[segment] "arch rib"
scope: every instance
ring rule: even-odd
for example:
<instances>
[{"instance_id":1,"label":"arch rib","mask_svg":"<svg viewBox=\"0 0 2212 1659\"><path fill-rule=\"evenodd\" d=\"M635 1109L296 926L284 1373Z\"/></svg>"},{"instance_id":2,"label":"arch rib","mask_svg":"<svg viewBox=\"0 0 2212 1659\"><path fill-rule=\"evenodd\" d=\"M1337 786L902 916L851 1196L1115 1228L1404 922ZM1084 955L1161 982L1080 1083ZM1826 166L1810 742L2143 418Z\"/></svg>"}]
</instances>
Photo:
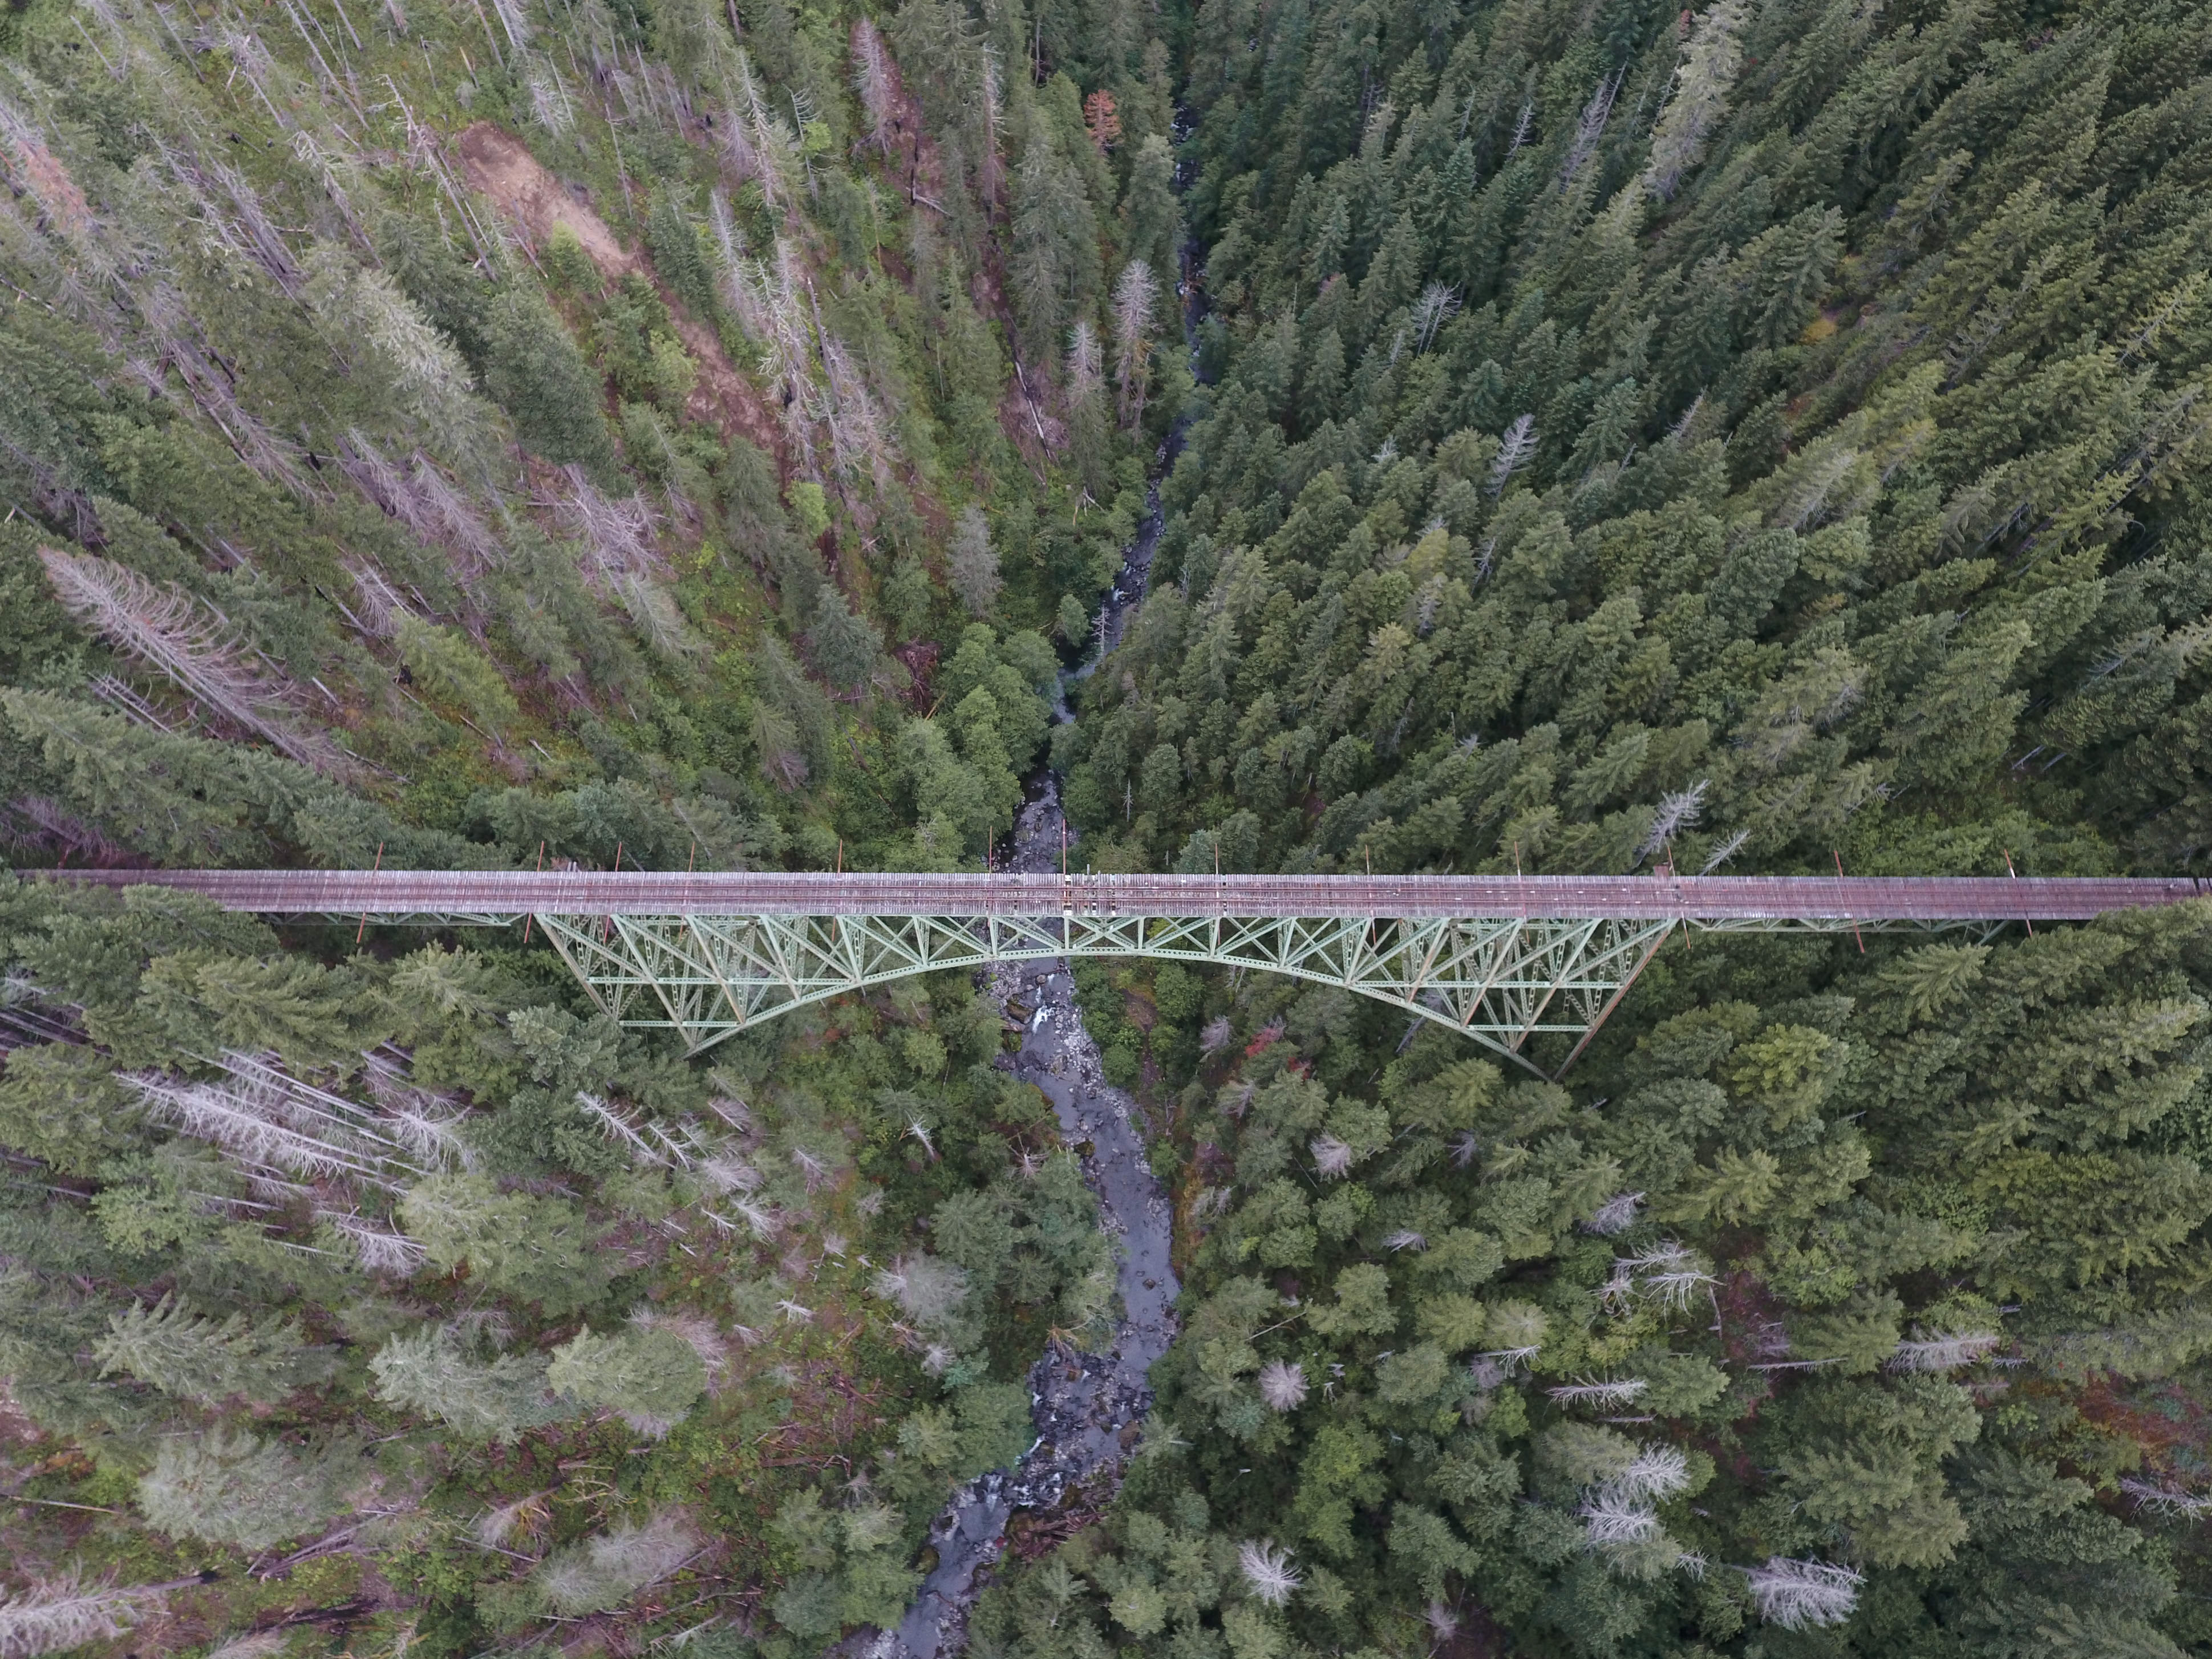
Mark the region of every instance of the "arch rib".
<instances>
[{"instance_id":1,"label":"arch rib","mask_svg":"<svg viewBox=\"0 0 2212 1659\"><path fill-rule=\"evenodd\" d=\"M1598 921L1583 919L1195 915L1162 917L1124 913L1109 895L1084 896L1057 916L968 915L627 915L615 917L539 912L539 924L600 1008L628 1026L675 1030L695 1054L779 1015L916 973L987 967L997 962L1085 957L1159 959L1262 970L1356 993L1440 1024L1542 1076L1525 1048L1540 1034L1571 1035L1577 1054L1672 926L1665 921Z\"/></svg>"},{"instance_id":2,"label":"arch rib","mask_svg":"<svg viewBox=\"0 0 2212 1659\"><path fill-rule=\"evenodd\" d=\"M909 973L1080 955L1159 957L1265 970L1349 989L1431 1019L1536 1070L1522 1051L1540 1033L1574 1034L1571 1065L1672 928L1839 934L1964 929L1984 937L2015 921L2086 921L2106 913L2204 900L2212 890L2198 878L1929 878L1593 876L1090 876L996 872L982 875L408 871L90 869L24 872L58 884L191 890L232 912L412 926L507 926L532 915L598 1006L624 1024L678 1030L696 1051L777 1014Z\"/></svg>"}]
</instances>

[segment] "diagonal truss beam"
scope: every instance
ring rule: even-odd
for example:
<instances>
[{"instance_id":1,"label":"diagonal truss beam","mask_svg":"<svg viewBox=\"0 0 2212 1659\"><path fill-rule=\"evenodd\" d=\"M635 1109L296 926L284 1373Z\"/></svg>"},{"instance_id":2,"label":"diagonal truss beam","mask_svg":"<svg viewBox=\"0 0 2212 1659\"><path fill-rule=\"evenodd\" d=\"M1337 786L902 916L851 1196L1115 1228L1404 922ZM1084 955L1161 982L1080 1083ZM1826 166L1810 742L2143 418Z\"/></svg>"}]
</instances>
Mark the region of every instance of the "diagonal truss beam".
<instances>
[{"instance_id":1,"label":"diagonal truss beam","mask_svg":"<svg viewBox=\"0 0 2212 1659\"><path fill-rule=\"evenodd\" d=\"M426 872L71 870L34 872L42 879L79 885L157 885L195 892L234 912L426 926L505 926L532 917L602 1008L627 1024L677 1030L694 1052L786 1012L909 974L1070 956L1152 957L1279 973L1373 997L1459 1032L1535 1071L1526 1048L1546 1033L1574 1035L1571 1065L1673 929L1826 933L1966 930L1987 936L2014 921L2072 921L2212 896L2198 878L1937 878L1566 876L1339 877L1106 875Z\"/></svg>"},{"instance_id":2,"label":"diagonal truss beam","mask_svg":"<svg viewBox=\"0 0 2212 1659\"><path fill-rule=\"evenodd\" d=\"M1675 925L1671 920L1231 915L1158 916L1071 909L1060 915L538 915L537 920L564 961L608 1016L635 1028L673 1030L694 1053L787 1012L914 974L1073 957L1152 957L1270 972L1349 991L1409 1011L1543 1074L1525 1051L1534 1037L1553 1032L1577 1037L1576 1054Z\"/></svg>"}]
</instances>

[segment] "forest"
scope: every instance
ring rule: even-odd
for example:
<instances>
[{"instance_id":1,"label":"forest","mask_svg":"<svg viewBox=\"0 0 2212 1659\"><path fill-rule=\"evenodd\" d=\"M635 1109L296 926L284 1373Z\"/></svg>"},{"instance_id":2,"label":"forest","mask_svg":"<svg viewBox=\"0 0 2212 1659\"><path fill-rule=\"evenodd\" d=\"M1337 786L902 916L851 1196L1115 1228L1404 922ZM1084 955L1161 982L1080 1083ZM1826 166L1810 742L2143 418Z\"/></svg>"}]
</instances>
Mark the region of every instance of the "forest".
<instances>
[{"instance_id":1,"label":"forest","mask_svg":"<svg viewBox=\"0 0 2212 1659\"><path fill-rule=\"evenodd\" d=\"M782 1017L702 1052L609 1018L532 929L252 917L163 887L70 885L68 869L980 871L1002 864L1025 803L1057 787L1079 869L1204 872L2212 875L2212 10L2186 0L44 0L0 12L0 1654L893 1659L954 1494L1037 1450L1034 1378L1106 1349L1125 1313L1087 1142L1015 1068L1026 1008L964 972L905 979ZM2178 1659L2212 1638L2212 900L2068 926L1673 938L1576 1063L1548 1036L1522 1067L1398 1009L1299 981L1139 960L1073 962L1073 997L1170 1206L1178 1326L1119 1467L1015 1519L963 1621L977 1659Z\"/></svg>"}]
</instances>

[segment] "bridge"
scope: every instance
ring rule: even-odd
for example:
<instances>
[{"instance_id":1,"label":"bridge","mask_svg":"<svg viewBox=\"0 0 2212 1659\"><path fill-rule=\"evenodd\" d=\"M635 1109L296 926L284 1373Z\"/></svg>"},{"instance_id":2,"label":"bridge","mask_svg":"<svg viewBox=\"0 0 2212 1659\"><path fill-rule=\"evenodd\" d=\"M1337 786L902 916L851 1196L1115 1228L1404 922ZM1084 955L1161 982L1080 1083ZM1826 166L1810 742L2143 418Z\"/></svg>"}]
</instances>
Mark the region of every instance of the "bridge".
<instances>
[{"instance_id":1,"label":"bridge","mask_svg":"<svg viewBox=\"0 0 2212 1659\"><path fill-rule=\"evenodd\" d=\"M280 917L438 927L518 925L543 932L602 1010L629 1027L675 1030L693 1053L781 1013L908 975L1076 956L1161 958L1278 973L1376 998L1459 1033L1542 1075L1527 1047L1544 1033L1573 1036L1571 1065L1674 931L1852 933L1966 930L1984 936L2008 924L2076 921L2198 897L2209 890L2196 878L2003 878L1129 876L85 870L44 873L46 878L114 887L149 884L202 894L228 909Z\"/></svg>"}]
</instances>

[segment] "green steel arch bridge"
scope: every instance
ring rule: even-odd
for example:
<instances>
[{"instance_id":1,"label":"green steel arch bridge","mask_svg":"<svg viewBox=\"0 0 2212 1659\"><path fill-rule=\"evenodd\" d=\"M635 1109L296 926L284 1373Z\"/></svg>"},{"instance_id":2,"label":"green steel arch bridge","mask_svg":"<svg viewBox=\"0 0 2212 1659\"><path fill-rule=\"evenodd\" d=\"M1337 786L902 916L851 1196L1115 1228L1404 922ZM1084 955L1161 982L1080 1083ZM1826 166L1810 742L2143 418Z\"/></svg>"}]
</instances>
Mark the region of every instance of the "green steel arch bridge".
<instances>
[{"instance_id":1,"label":"green steel arch bridge","mask_svg":"<svg viewBox=\"0 0 2212 1659\"><path fill-rule=\"evenodd\" d=\"M600 1007L626 1026L675 1030L694 1053L781 1013L910 974L1077 956L1160 958L1279 973L1369 996L1452 1030L1543 1076L1527 1048L1545 1033L1574 1039L1555 1076L1573 1061L1674 930L1828 933L1964 930L1983 937L2012 922L2064 921L2197 898L2209 890L2195 878L2068 878L1708 877L1337 877L1000 874L968 875L88 870L51 872L49 878L118 887L147 884L199 893L230 909L275 916L442 927L519 925L542 931Z\"/></svg>"}]
</instances>

